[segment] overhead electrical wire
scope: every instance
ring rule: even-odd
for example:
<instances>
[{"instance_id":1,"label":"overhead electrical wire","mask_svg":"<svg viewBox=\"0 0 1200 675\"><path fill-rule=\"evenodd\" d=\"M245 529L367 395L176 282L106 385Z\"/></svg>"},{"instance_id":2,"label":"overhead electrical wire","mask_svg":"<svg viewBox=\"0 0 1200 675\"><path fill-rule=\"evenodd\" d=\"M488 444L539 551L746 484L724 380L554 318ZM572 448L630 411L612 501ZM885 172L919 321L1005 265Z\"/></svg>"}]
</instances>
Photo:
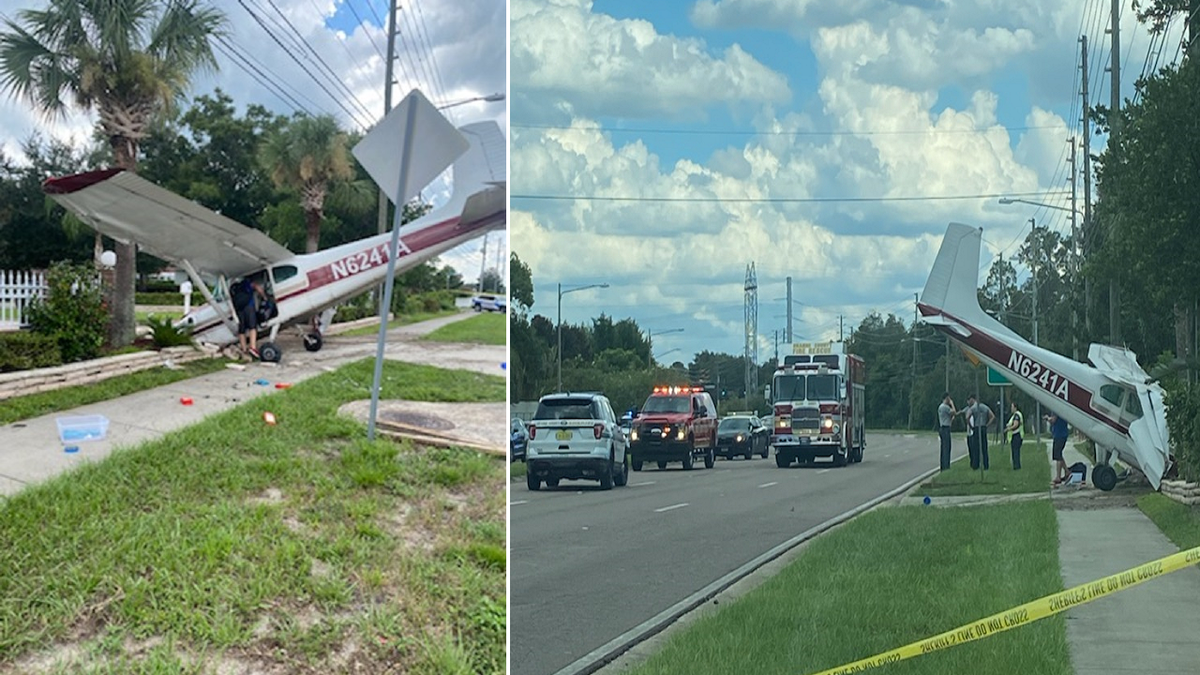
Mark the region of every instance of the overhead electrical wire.
<instances>
[{"instance_id":1,"label":"overhead electrical wire","mask_svg":"<svg viewBox=\"0 0 1200 675\"><path fill-rule=\"evenodd\" d=\"M1057 125L1042 125L1011 127L996 127L965 129L888 130L840 131L790 131L731 130L675 129L632 127L634 128L620 128L600 125L579 127L555 125L520 124L514 123L509 127L521 129L601 131L617 133L645 133L678 135L783 136L836 136L913 135L964 133L988 133L998 131L1020 131L1058 128Z\"/></svg>"},{"instance_id":2,"label":"overhead electrical wire","mask_svg":"<svg viewBox=\"0 0 1200 675\"><path fill-rule=\"evenodd\" d=\"M355 124L363 125L361 121L357 119L355 113L345 106L340 96L334 95L317 76L313 74L311 70L294 55L293 50L283 44L280 39L266 24L264 20L247 4L247 0L237 0L239 4L248 12L268 35L325 93L332 101L340 107Z\"/></svg>"},{"instance_id":3,"label":"overhead electrical wire","mask_svg":"<svg viewBox=\"0 0 1200 675\"><path fill-rule=\"evenodd\" d=\"M288 105L296 112L302 112L313 117L313 111L305 106L292 96L279 84L260 70L246 55L240 52L222 36L218 36L213 44L221 53L226 55L232 62L248 74L257 82L281 101Z\"/></svg>"},{"instance_id":4,"label":"overhead electrical wire","mask_svg":"<svg viewBox=\"0 0 1200 675\"><path fill-rule=\"evenodd\" d=\"M511 195L510 199L515 200L628 202L675 203L862 203L971 200L1010 197L1042 196L1062 193L1048 191L1044 192L1012 192L966 195L940 195L877 197L820 197L800 198L708 197L657 197L582 195L547 195L517 194Z\"/></svg>"},{"instance_id":5,"label":"overhead electrical wire","mask_svg":"<svg viewBox=\"0 0 1200 675\"><path fill-rule=\"evenodd\" d=\"M353 116L354 122L364 128L368 128L375 118L344 81L344 77L338 75L309 43L277 5L275 0L265 0L276 13L291 32L294 43L298 45L300 53L325 72L329 81L333 83L335 87L340 89L357 108L360 113L364 115L363 120Z\"/></svg>"},{"instance_id":6,"label":"overhead electrical wire","mask_svg":"<svg viewBox=\"0 0 1200 675\"><path fill-rule=\"evenodd\" d=\"M345 0L345 4L354 16L360 27L367 25L355 8L352 0ZM364 32L381 59L386 59L383 54L383 50L379 46L371 32L364 28ZM368 1L368 6L371 6Z\"/></svg>"}]
</instances>

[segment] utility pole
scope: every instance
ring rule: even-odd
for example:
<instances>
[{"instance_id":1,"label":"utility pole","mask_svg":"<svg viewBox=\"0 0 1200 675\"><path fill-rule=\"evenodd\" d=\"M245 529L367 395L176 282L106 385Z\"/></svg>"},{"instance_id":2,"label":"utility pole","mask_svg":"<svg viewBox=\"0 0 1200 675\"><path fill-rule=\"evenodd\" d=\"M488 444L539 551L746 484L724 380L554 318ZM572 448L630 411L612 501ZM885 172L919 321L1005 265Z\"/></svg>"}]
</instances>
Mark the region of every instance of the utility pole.
<instances>
[{"instance_id":1,"label":"utility pole","mask_svg":"<svg viewBox=\"0 0 1200 675\"><path fill-rule=\"evenodd\" d=\"M1120 96L1120 58L1119 19L1121 0L1111 0L1111 85L1110 140L1115 139L1120 132L1120 123L1119 114L1121 101ZM1110 343L1118 346L1122 343L1120 310L1119 272L1109 281ZM1108 224L1108 239L1112 239L1112 234L1117 224L1113 219Z\"/></svg>"},{"instance_id":2,"label":"utility pole","mask_svg":"<svg viewBox=\"0 0 1200 675\"><path fill-rule=\"evenodd\" d=\"M1072 357L1074 361L1079 361L1078 318L1077 300L1078 302L1077 286L1079 271L1079 260L1078 256L1079 238L1076 205L1076 145L1074 137L1068 140L1071 150L1070 156L1071 176L1071 222L1072 240L1070 264L1071 277L1071 289L1070 298L1072 309Z\"/></svg>"},{"instance_id":3,"label":"utility pole","mask_svg":"<svg viewBox=\"0 0 1200 675\"><path fill-rule=\"evenodd\" d=\"M950 358L951 354L950 345L950 339L947 334L945 337L946 350L945 361L945 386L944 391L949 393L950 385Z\"/></svg>"},{"instance_id":4,"label":"utility pole","mask_svg":"<svg viewBox=\"0 0 1200 675\"><path fill-rule=\"evenodd\" d=\"M1082 100L1083 157L1084 171L1083 238L1085 255L1090 255L1090 250L1093 243L1094 231L1091 215L1091 164L1090 141L1091 134L1090 127L1090 107L1088 90L1087 45L1087 35L1081 36ZM1085 331L1090 340L1092 335L1091 308L1091 296L1090 279L1085 277Z\"/></svg>"},{"instance_id":5,"label":"utility pole","mask_svg":"<svg viewBox=\"0 0 1200 675\"><path fill-rule=\"evenodd\" d=\"M1040 236L1035 235L1037 231L1035 221L1032 217L1030 221L1032 229L1035 234L1034 241L1038 244L1037 255L1034 260L1033 275L1033 279L1034 283L1033 288L1032 319L1032 333L1034 347L1039 346L1038 327L1038 269L1040 261L1040 256L1042 248ZM1035 419L1040 421L1041 415L1040 401L1035 401L1036 408Z\"/></svg>"},{"instance_id":6,"label":"utility pole","mask_svg":"<svg viewBox=\"0 0 1200 675\"><path fill-rule=\"evenodd\" d=\"M839 342L844 342L844 315L839 315Z\"/></svg>"},{"instance_id":7,"label":"utility pole","mask_svg":"<svg viewBox=\"0 0 1200 675\"><path fill-rule=\"evenodd\" d=\"M385 65L384 116L388 114L392 106L393 67L395 51L395 39L396 31L395 26L397 9L395 0L389 0L389 9L387 47L387 56ZM377 229L378 233L383 235L387 230L388 199L381 186L379 191L378 200ZM381 316L386 317L386 313L390 308L382 308L383 294L380 290L379 295L381 307ZM403 205L397 204L396 208L401 209ZM382 289L382 283L379 288Z\"/></svg>"},{"instance_id":8,"label":"utility pole","mask_svg":"<svg viewBox=\"0 0 1200 675\"><path fill-rule=\"evenodd\" d=\"M908 429L912 430L914 422L915 390L917 365L917 350L918 346L916 334L916 329L918 318L918 311L919 293L914 293L914 322L912 325L911 335L913 346L912 377L910 387L910 408Z\"/></svg>"},{"instance_id":9,"label":"utility pole","mask_svg":"<svg viewBox=\"0 0 1200 675\"><path fill-rule=\"evenodd\" d=\"M786 332L786 344L793 344L793 338L792 325L793 321L792 308L792 276L786 277L786 288L787 304L786 317L787 321Z\"/></svg>"},{"instance_id":10,"label":"utility pole","mask_svg":"<svg viewBox=\"0 0 1200 675\"><path fill-rule=\"evenodd\" d=\"M481 262L481 268L478 283L478 289L481 294L483 291L483 280L485 272L487 251L488 233L485 232L485 235L482 247Z\"/></svg>"}]
</instances>

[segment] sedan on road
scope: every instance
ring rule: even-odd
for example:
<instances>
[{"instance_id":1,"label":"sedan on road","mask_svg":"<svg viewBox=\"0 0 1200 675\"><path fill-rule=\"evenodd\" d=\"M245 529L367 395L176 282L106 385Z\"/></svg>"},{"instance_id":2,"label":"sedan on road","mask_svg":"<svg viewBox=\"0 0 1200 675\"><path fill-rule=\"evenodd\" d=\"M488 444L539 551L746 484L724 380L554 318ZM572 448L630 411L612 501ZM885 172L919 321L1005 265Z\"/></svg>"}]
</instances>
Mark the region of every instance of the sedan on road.
<instances>
[{"instance_id":1,"label":"sedan on road","mask_svg":"<svg viewBox=\"0 0 1200 675\"><path fill-rule=\"evenodd\" d=\"M717 445L716 454L730 459L739 455L749 460L755 455L766 458L769 452L769 431L756 416L749 415L730 415L721 420L717 430Z\"/></svg>"}]
</instances>

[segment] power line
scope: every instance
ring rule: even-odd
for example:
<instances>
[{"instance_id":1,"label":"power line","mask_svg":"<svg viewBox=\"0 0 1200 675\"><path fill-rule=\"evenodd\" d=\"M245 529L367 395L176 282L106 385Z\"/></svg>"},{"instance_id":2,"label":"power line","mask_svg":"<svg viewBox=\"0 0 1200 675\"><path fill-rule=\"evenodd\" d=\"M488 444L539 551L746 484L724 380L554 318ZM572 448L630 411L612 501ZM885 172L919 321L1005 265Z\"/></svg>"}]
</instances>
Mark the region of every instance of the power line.
<instances>
[{"instance_id":1,"label":"power line","mask_svg":"<svg viewBox=\"0 0 1200 675\"><path fill-rule=\"evenodd\" d=\"M358 13L353 4L352 0L346 0L345 4L350 10L361 28L366 24ZM370 31L364 29L364 31L376 52L382 59L385 58L382 51ZM369 1L366 5L370 6Z\"/></svg>"},{"instance_id":2,"label":"power line","mask_svg":"<svg viewBox=\"0 0 1200 675\"><path fill-rule=\"evenodd\" d=\"M327 63L307 41L278 6L274 0L265 0L273 10L282 18L284 23L294 36L297 43L301 47L302 54L305 49L312 57L306 56L321 68L323 68L329 79L335 86L340 88L358 108L359 111L365 114L365 119L369 122L375 118L344 81L342 77L338 76ZM370 126L368 122L363 128ZM356 123L363 124L356 119Z\"/></svg>"},{"instance_id":3,"label":"power line","mask_svg":"<svg viewBox=\"0 0 1200 675\"><path fill-rule=\"evenodd\" d=\"M1012 131L1021 131L1058 128L1057 125L1041 125L1010 127L997 127L962 129L889 130L839 131L794 131L675 129L637 127L631 128L619 128L600 125L579 127L574 126L525 124L510 124L512 128L525 129L603 131L617 133L647 133L675 135L760 136L832 137L839 136L902 135L941 134L960 133L987 133L999 130Z\"/></svg>"},{"instance_id":4,"label":"power line","mask_svg":"<svg viewBox=\"0 0 1200 675\"><path fill-rule=\"evenodd\" d=\"M310 115L314 114L288 93L278 84L269 78L243 55L235 50L232 45L228 44L222 36L217 36L214 46L262 86L286 104L291 106L294 111Z\"/></svg>"},{"instance_id":5,"label":"power line","mask_svg":"<svg viewBox=\"0 0 1200 675\"><path fill-rule=\"evenodd\" d=\"M1042 196L1068 193L1060 192L1012 192L966 195L943 195L876 197L824 197L802 198L708 197L650 197L583 195L529 195L517 194L511 195L511 200L570 201L637 202L670 203L869 203L892 202L941 201L970 200L1009 197L1019 197Z\"/></svg>"},{"instance_id":6,"label":"power line","mask_svg":"<svg viewBox=\"0 0 1200 675\"><path fill-rule=\"evenodd\" d=\"M268 35L326 94L332 100L346 113L349 118L357 124L362 124L356 118L354 113L343 104L340 97L333 94L320 79L315 76L295 55L292 50L285 46L275 34L267 26L262 18L247 4L246 0L237 0L239 4L248 12Z\"/></svg>"},{"instance_id":7,"label":"power line","mask_svg":"<svg viewBox=\"0 0 1200 675\"><path fill-rule=\"evenodd\" d=\"M423 34L427 52L429 55L430 64L440 99L445 101L447 91L438 66L435 52L424 16L424 13L419 0L412 0L413 7L415 6L421 34Z\"/></svg>"}]
</instances>

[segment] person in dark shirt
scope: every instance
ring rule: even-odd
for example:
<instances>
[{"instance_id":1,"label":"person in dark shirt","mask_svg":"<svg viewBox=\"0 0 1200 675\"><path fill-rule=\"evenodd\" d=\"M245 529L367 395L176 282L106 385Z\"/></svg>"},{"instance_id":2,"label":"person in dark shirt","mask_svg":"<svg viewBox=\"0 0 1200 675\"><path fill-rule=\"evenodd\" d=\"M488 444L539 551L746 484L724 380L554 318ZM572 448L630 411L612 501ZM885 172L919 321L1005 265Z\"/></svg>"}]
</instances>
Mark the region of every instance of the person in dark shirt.
<instances>
[{"instance_id":1,"label":"person in dark shirt","mask_svg":"<svg viewBox=\"0 0 1200 675\"><path fill-rule=\"evenodd\" d=\"M1053 484L1058 485L1068 480L1070 476L1063 454L1069 434L1067 422L1053 412L1043 418L1050 424L1052 440L1052 458L1055 463L1056 474Z\"/></svg>"},{"instance_id":2,"label":"person in dark shirt","mask_svg":"<svg viewBox=\"0 0 1200 675\"><path fill-rule=\"evenodd\" d=\"M238 338L241 351L250 355L254 358L259 358L259 353L257 349L257 333L258 321L256 300L267 298L260 279L246 277L234 285L232 292L233 306L238 319Z\"/></svg>"}]
</instances>

